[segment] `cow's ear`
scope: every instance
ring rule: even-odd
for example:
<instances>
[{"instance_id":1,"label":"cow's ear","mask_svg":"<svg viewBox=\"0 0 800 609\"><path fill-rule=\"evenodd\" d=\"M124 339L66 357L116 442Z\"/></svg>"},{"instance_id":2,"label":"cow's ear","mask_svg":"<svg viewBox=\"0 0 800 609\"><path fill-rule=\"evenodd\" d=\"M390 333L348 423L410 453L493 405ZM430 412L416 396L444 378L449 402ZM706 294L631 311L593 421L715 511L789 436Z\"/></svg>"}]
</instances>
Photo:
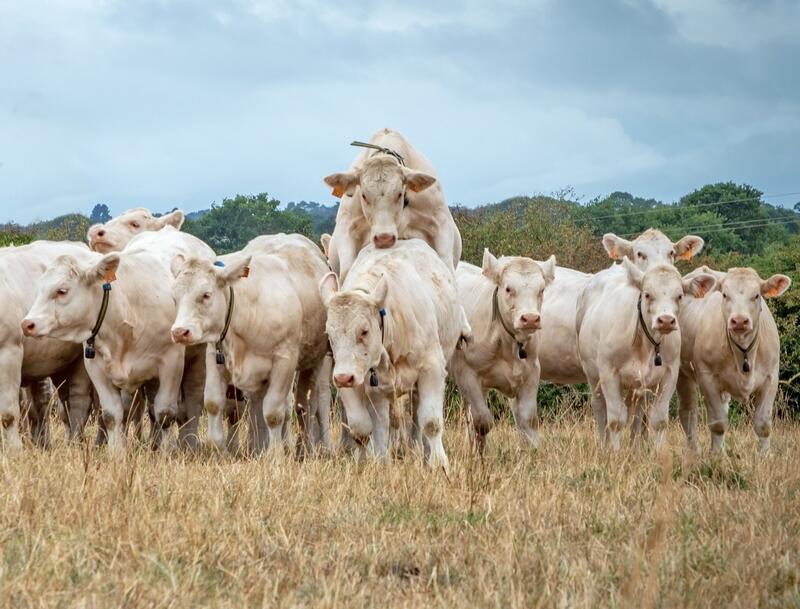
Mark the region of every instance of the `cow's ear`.
<instances>
[{"instance_id":1,"label":"cow's ear","mask_svg":"<svg viewBox=\"0 0 800 609\"><path fill-rule=\"evenodd\" d=\"M171 271L174 277L178 276L184 267L186 260L185 255L178 253L173 258L170 265Z\"/></svg>"},{"instance_id":2,"label":"cow's ear","mask_svg":"<svg viewBox=\"0 0 800 609\"><path fill-rule=\"evenodd\" d=\"M682 281L684 294L692 295L697 298L703 298L705 295L713 290L716 284L716 279L713 275L706 273L699 273L692 276L683 277Z\"/></svg>"},{"instance_id":3,"label":"cow's ear","mask_svg":"<svg viewBox=\"0 0 800 609\"><path fill-rule=\"evenodd\" d=\"M603 236L602 241L603 245L611 259L617 260L621 260L626 256L630 258L633 254L632 242L617 236L613 233L608 233Z\"/></svg>"},{"instance_id":4,"label":"cow's ear","mask_svg":"<svg viewBox=\"0 0 800 609\"><path fill-rule=\"evenodd\" d=\"M776 274L761 283L761 294L766 298L773 298L782 295L791 286L791 280L788 276L780 274Z\"/></svg>"},{"instance_id":5,"label":"cow's ear","mask_svg":"<svg viewBox=\"0 0 800 609\"><path fill-rule=\"evenodd\" d=\"M357 186L360 182L360 174L357 172L345 172L343 173L334 173L324 178L324 183L331 187L333 196L340 198Z\"/></svg>"},{"instance_id":6,"label":"cow's ear","mask_svg":"<svg viewBox=\"0 0 800 609\"><path fill-rule=\"evenodd\" d=\"M116 279L116 272L120 263L120 257L118 253L114 252L104 256L96 263L88 268L84 275L85 281L89 284L93 284L100 281L111 282Z\"/></svg>"},{"instance_id":7,"label":"cow's ear","mask_svg":"<svg viewBox=\"0 0 800 609\"><path fill-rule=\"evenodd\" d=\"M497 258L493 255L491 253L488 248L485 247L482 264L482 275L494 283L499 283L500 273L499 264Z\"/></svg>"},{"instance_id":8,"label":"cow's ear","mask_svg":"<svg viewBox=\"0 0 800 609\"><path fill-rule=\"evenodd\" d=\"M543 276L545 280L545 284L548 285L553 281L555 277L555 273L556 259L555 255L551 255L546 261L538 264L541 270Z\"/></svg>"},{"instance_id":9,"label":"cow's ear","mask_svg":"<svg viewBox=\"0 0 800 609\"><path fill-rule=\"evenodd\" d=\"M375 303L378 307L383 308L387 297L389 284L385 274L382 275L372 292L372 297Z\"/></svg>"},{"instance_id":10,"label":"cow's ear","mask_svg":"<svg viewBox=\"0 0 800 609\"><path fill-rule=\"evenodd\" d=\"M323 278L320 283L319 288L320 296L325 307L328 307L329 304L334 295L338 292L339 288L338 278L334 272L328 272Z\"/></svg>"},{"instance_id":11,"label":"cow's ear","mask_svg":"<svg viewBox=\"0 0 800 609\"><path fill-rule=\"evenodd\" d=\"M630 260L626 255L622 259L622 265L628 277L629 283L638 289L641 289L644 276L644 272L633 263Z\"/></svg>"},{"instance_id":12,"label":"cow's ear","mask_svg":"<svg viewBox=\"0 0 800 609\"><path fill-rule=\"evenodd\" d=\"M185 218L184 212L181 210L175 210L156 219L158 223L158 227L162 228L168 225L180 230L184 222Z\"/></svg>"},{"instance_id":13,"label":"cow's ear","mask_svg":"<svg viewBox=\"0 0 800 609\"><path fill-rule=\"evenodd\" d=\"M250 272L251 255L238 255L227 261L224 267L215 267L218 282L224 287L229 285L242 278L248 277Z\"/></svg>"},{"instance_id":14,"label":"cow's ear","mask_svg":"<svg viewBox=\"0 0 800 609\"><path fill-rule=\"evenodd\" d=\"M426 173L414 171L404 168L403 169L404 181L409 189L415 193L420 192L430 187L436 182L436 178Z\"/></svg>"},{"instance_id":15,"label":"cow's ear","mask_svg":"<svg viewBox=\"0 0 800 609\"><path fill-rule=\"evenodd\" d=\"M674 244L673 248L675 259L685 260L689 260L701 252L704 246L704 241L701 237L693 235L687 235Z\"/></svg>"},{"instance_id":16,"label":"cow's ear","mask_svg":"<svg viewBox=\"0 0 800 609\"><path fill-rule=\"evenodd\" d=\"M323 233L320 237L320 243L324 254L326 258L329 256L329 248L331 239L331 235L327 233Z\"/></svg>"}]
</instances>

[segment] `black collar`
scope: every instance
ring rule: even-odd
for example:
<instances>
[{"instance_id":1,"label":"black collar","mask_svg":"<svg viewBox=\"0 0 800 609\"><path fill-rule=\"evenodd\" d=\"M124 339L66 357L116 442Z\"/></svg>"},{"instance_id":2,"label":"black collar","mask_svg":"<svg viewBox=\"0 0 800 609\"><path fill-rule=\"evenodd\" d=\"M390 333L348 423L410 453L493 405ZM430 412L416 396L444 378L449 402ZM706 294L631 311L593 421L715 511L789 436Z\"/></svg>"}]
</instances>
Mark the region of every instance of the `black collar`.
<instances>
[{"instance_id":1,"label":"black collar","mask_svg":"<svg viewBox=\"0 0 800 609\"><path fill-rule=\"evenodd\" d=\"M231 321L234 305L234 294L233 287L229 286L229 301L223 330L218 341L216 343L216 363L219 365L225 365L225 357L222 348L222 344L227 334Z\"/></svg>"},{"instance_id":2,"label":"black collar","mask_svg":"<svg viewBox=\"0 0 800 609\"><path fill-rule=\"evenodd\" d=\"M393 157L399 162L401 166L405 167L405 161L403 156L399 153L391 149L373 144L364 142L354 141L349 145L353 146L373 149L384 154L389 155Z\"/></svg>"},{"instance_id":3,"label":"black collar","mask_svg":"<svg viewBox=\"0 0 800 609\"><path fill-rule=\"evenodd\" d=\"M751 369L751 365L749 359L749 353L755 345L759 336L758 329L756 327L753 338L749 345L745 348L742 347L732 339L728 330L726 328L726 334L728 341L737 347L737 348L743 355L742 371L745 373L749 373Z\"/></svg>"},{"instance_id":4,"label":"black collar","mask_svg":"<svg viewBox=\"0 0 800 609\"><path fill-rule=\"evenodd\" d=\"M383 346L384 342L385 328L384 320L387 314L385 308L380 308L379 313L379 323L381 331L381 345ZM371 387L377 387L379 383L375 367L369 368L370 378L369 383Z\"/></svg>"},{"instance_id":5,"label":"black collar","mask_svg":"<svg viewBox=\"0 0 800 609\"><path fill-rule=\"evenodd\" d=\"M499 286L495 288L493 295L492 312L492 320L494 321L499 320L504 329L515 341L517 346L519 359L527 359L527 352L524 347L524 343L517 340L514 332L507 325L502 316L499 312L498 295Z\"/></svg>"},{"instance_id":6,"label":"black collar","mask_svg":"<svg viewBox=\"0 0 800 609\"><path fill-rule=\"evenodd\" d=\"M96 337L104 321L105 316L107 312L108 305L111 288L110 282L106 281L103 285L103 295L100 312L99 313L95 324L92 330L91 335L87 340L84 352L84 357L87 359L94 359L96 354L94 345Z\"/></svg>"},{"instance_id":7,"label":"black collar","mask_svg":"<svg viewBox=\"0 0 800 609\"><path fill-rule=\"evenodd\" d=\"M654 365L657 366L662 366L662 359L660 353L660 342L656 342L650 333L643 317L641 305L642 301L642 294L640 293L637 304L639 324L644 332L648 340L653 346L655 350Z\"/></svg>"}]
</instances>

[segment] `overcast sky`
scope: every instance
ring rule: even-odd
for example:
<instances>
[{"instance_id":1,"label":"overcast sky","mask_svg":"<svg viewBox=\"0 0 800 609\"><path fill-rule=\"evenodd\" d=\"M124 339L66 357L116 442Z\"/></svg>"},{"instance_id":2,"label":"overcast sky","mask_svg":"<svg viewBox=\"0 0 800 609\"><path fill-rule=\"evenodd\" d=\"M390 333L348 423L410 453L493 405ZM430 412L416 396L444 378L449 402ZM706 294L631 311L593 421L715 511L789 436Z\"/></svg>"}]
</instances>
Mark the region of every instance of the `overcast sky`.
<instances>
[{"instance_id":1,"label":"overcast sky","mask_svg":"<svg viewBox=\"0 0 800 609\"><path fill-rule=\"evenodd\" d=\"M0 0L0 220L30 221L107 203L114 215L130 207L201 209L236 193L267 192L281 200L333 201L321 177L347 167L357 151L347 145L386 126L400 130L436 165L449 202L473 206L521 194L549 193L571 185L585 200L620 189L670 202L705 183L724 180L750 183L770 195L800 190L800 3L796 0L665 0L567 1L563 0L423 1L232 0L206 3L195 0ZM773 203L793 204L800 196L768 199Z\"/></svg>"}]
</instances>

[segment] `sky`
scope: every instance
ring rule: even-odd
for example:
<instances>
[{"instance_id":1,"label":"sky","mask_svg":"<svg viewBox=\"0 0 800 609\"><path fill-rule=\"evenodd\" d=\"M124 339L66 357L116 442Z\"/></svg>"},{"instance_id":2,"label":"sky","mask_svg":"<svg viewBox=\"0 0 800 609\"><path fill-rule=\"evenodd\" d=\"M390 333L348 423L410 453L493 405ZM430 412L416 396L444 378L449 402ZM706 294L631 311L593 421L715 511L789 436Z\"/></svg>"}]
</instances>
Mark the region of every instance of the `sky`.
<instances>
[{"instance_id":1,"label":"sky","mask_svg":"<svg viewBox=\"0 0 800 609\"><path fill-rule=\"evenodd\" d=\"M348 145L386 126L397 129L434 163L449 203L476 206L518 195L547 194L570 188L584 201L620 190L669 202L709 182L732 180L751 184L769 195L800 191L800 3L795 0L476 0L428 1L224 0L212 3L195 0L0 0L0 221L29 222L106 203L115 215L131 207L202 209L235 194L266 192L283 202L309 200L329 204L334 201L321 178L348 167L358 151ZM800 196L769 197L768 202L792 205Z\"/></svg>"}]
</instances>

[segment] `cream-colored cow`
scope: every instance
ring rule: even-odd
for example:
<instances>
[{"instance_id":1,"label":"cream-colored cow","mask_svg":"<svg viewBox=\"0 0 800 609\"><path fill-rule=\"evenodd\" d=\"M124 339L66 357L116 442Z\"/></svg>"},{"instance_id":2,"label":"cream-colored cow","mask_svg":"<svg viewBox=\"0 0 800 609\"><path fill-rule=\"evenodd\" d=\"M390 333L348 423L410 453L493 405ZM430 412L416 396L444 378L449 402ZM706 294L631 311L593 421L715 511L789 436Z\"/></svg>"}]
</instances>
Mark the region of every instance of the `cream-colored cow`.
<instances>
[{"instance_id":1,"label":"cream-colored cow","mask_svg":"<svg viewBox=\"0 0 800 609\"><path fill-rule=\"evenodd\" d=\"M83 243L38 241L28 245L0 249L0 300L3 304L0 310L0 419L6 431L5 444L11 448L21 447L19 431L20 415L19 393L21 384L31 388L32 399L28 417L34 441L43 446L48 444L48 413L49 399L43 381L51 377L58 391L62 404L68 436L71 440L79 439L89 415L91 403L91 383L83 365L80 346L70 342L55 339L35 340L25 337L20 324L34 301L36 282L60 255L71 255L85 260L92 255Z\"/></svg>"},{"instance_id":2,"label":"cream-colored cow","mask_svg":"<svg viewBox=\"0 0 800 609\"><path fill-rule=\"evenodd\" d=\"M344 405L351 434L364 450L368 442L372 453L384 458L389 448L390 407L396 397L412 390L418 423L430 466L449 466L443 443L443 405L447 363L453 352L462 330L463 320L452 270L424 241L413 239L400 241L391 249L380 249L370 246L361 251L340 289L335 273L328 274L319 287L328 311L327 330L335 361L334 382Z\"/></svg>"},{"instance_id":3,"label":"cream-colored cow","mask_svg":"<svg viewBox=\"0 0 800 609\"><path fill-rule=\"evenodd\" d=\"M172 267L176 277L173 293L179 310L171 331L175 343L191 345L207 343L205 404L210 417L209 430L212 441L223 448L221 412L229 382L241 389L250 400L250 449L257 452L266 446L276 450L289 441L291 425L290 396L296 370L298 374L296 404L308 437L309 449L332 451L329 429L331 360L327 357L326 314L317 287L329 269L317 245L300 235L279 234L255 238L242 251L219 257L220 267L205 259L176 259Z\"/></svg>"},{"instance_id":4,"label":"cream-colored cow","mask_svg":"<svg viewBox=\"0 0 800 609\"><path fill-rule=\"evenodd\" d=\"M714 286L715 278L703 273L683 281L675 268L669 265L657 265L644 272L625 256L621 266L598 273L589 282L579 298L576 319L578 346L584 371L592 389L592 405L601 445L608 441L613 449L619 449L621 433L628 420L629 393L637 401L647 400L647 394L654 393L653 402L648 412L650 427L656 434L656 447L660 449L665 439L669 402L676 386L680 365L681 335L677 317L686 293L700 297Z\"/></svg>"},{"instance_id":5,"label":"cream-colored cow","mask_svg":"<svg viewBox=\"0 0 800 609\"><path fill-rule=\"evenodd\" d=\"M333 188L333 194L341 199L334 230L328 247L330 266L343 280L361 249L370 244L379 249L392 247L398 240L416 238L426 241L453 270L460 260L462 244L460 236L431 163L398 132L388 129L382 129L373 135L369 143L381 149L365 148L360 152L347 172L331 174L324 179L326 184Z\"/></svg>"},{"instance_id":6,"label":"cream-colored cow","mask_svg":"<svg viewBox=\"0 0 800 609\"><path fill-rule=\"evenodd\" d=\"M554 281L548 289L548 295L543 304L542 315L547 321L539 332L539 356L542 380L560 384L573 384L586 382L578 351L575 319L578 298L593 275L562 267L556 267ZM630 242L609 232L603 236L603 244L611 259L620 260L626 255L639 269L645 271L654 266L665 264L672 265L677 260L688 260L701 251L704 245L703 239L693 235L688 235L674 243L659 230L649 229Z\"/></svg>"},{"instance_id":7,"label":"cream-colored cow","mask_svg":"<svg viewBox=\"0 0 800 609\"><path fill-rule=\"evenodd\" d=\"M87 232L87 240L91 249L100 253L107 253L124 249L130 240L137 235L149 231L158 231L167 226L171 226L177 229L181 228L185 219L184 212L180 210L176 210L158 217L153 216L152 212L145 208L135 208L129 210L105 223L92 225Z\"/></svg>"},{"instance_id":8,"label":"cream-colored cow","mask_svg":"<svg viewBox=\"0 0 800 609\"><path fill-rule=\"evenodd\" d=\"M493 417L486 404L486 392L493 388L513 399L513 414L524 444L535 447L538 443L537 397L540 371L538 356L539 341L538 332L543 323L541 313L545 289L553 281L555 262L554 255L542 264L525 257L502 257L498 260L486 248L481 268L462 262L456 272L458 292L473 332L473 342L465 348L455 351L450 363L450 371L470 412L478 446L483 449L486 435L493 424Z\"/></svg>"},{"instance_id":9,"label":"cream-colored cow","mask_svg":"<svg viewBox=\"0 0 800 609\"><path fill-rule=\"evenodd\" d=\"M754 397L756 403L754 426L762 453L769 449L773 403L778 389L779 376L780 341L776 323L764 299L778 297L790 287L791 279L778 273L763 281L752 268L732 268L725 274L701 266L686 277L710 273L717 277L716 290L701 300L690 298L681 310L680 321L683 336L681 372L678 383L680 403L679 413L690 447L697 451L697 401L696 386L700 387L707 408L712 452L724 451L724 435L727 428L730 397L745 402Z\"/></svg>"},{"instance_id":10,"label":"cream-colored cow","mask_svg":"<svg viewBox=\"0 0 800 609\"><path fill-rule=\"evenodd\" d=\"M52 263L39 281L35 301L22 323L23 332L28 336L57 338L66 342L94 344L95 356L84 359L87 371L98 394L110 449L118 452L124 450L126 442L123 420L126 395L131 396L145 382L157 378L159 385L154 401L156 439L161 440L178 415L180 389L199 391L199 395L183 396L187 403L202 406L203 367L198 366L185 371L185 347L172 342L170 332L177 309L172 297L173 276L169 266L176 255L203 257L213 261L214 252L201 241L170 226L159 231L142 233L131 240L123 251L104 255L88 252L89 258L71 255L61 256ZM180 429L181 439L191 446L195 443L199 411ZM106 313L101 316L104 293L108 294Z\"/></svg>"}]
</instances>

